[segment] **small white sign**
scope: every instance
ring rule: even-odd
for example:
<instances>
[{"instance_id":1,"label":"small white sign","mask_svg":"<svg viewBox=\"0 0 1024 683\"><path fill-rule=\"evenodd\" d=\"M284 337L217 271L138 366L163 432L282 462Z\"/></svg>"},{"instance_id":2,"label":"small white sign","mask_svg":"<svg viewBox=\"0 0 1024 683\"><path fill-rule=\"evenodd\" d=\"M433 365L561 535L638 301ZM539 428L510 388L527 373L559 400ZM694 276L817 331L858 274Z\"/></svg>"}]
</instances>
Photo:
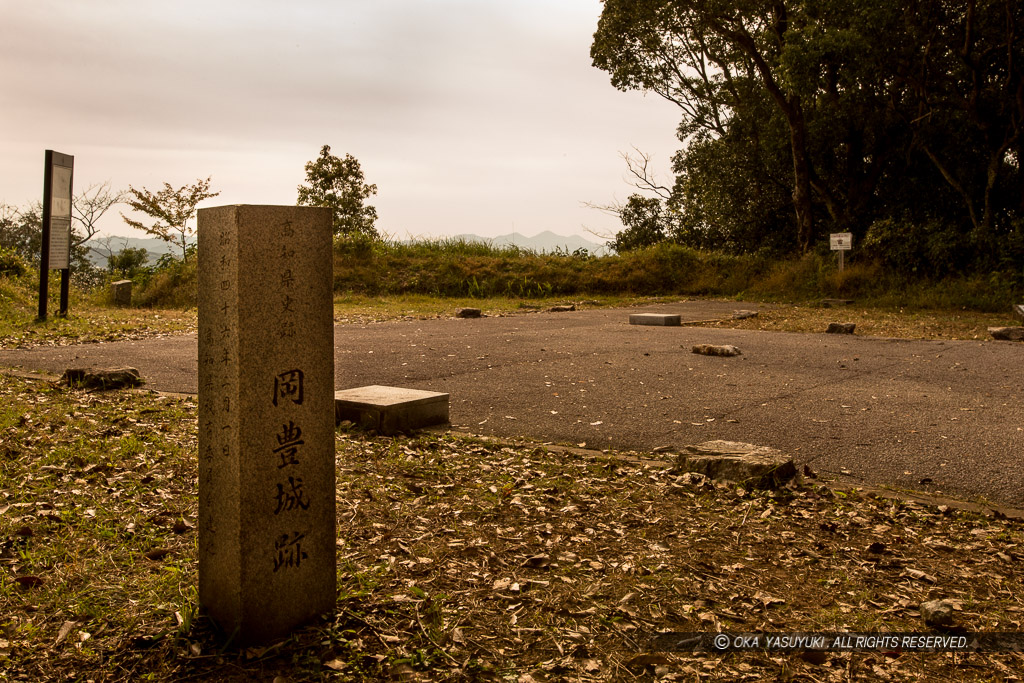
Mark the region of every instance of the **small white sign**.
<instances>
[{"instance_id":1,"label":"small white sign","mask_svg":"<svg viewBox=\"0 0 1024 683\"><path fill-rule=\"evenodd\" d=\"M852 249L852 233L835 233L830 235L830 244L831 250L836 250L843 251Z\"/></svg>"},{"instance_id":2,"label":"small white sign","mask_svg":"<svg viewBox=\"0 0 1024 683\"><path fill-rule=\"evenodd\" d=\"M51 214L52 218L62 218L71 219L72 209L72 167L54 165L52 169Z\"/></svg>"}]
</instances>

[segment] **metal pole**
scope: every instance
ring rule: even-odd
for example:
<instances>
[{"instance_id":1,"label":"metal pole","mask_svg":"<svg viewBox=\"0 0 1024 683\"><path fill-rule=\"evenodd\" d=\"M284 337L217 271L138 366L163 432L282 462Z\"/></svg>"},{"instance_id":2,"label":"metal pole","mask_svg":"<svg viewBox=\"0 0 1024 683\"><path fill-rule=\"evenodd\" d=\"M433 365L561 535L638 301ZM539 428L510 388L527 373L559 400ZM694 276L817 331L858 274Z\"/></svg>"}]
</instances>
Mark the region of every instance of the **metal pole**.
<instances>
[{"instance_id":1,"label":"metal pole","mask_svg":"<svg viewBox=\"0 0 1024 683\"><path fill-rule=\"evenodd\" d=\"M839 272L842 273L844 269L844 250L839 250Z\"/></svg>"},{"instance_id":2,"label":"metal pole","mask_svg":"<svg viewBox=\"0 0 1024 683\"><path fill-rule=\"evenodd\" d=\"M44 322L47 318L47 309L49 270L50 231L52 182L53 150L45 150L44 165L44 182L43 186L44 192L41 221L42 223L40 271L40 281L38 319Z\"/></svg>"},{"instance_id":3,"label":"metal pole","mask_svg":"<svg viewBox=\"0 0 1024 683\"><path fill-rule=\"evenodd\" d=\"M70 267L66 269L61 269L60 309L59 310L59 315L66 318L68 314L69 302L70 274Z\"/></svg>"}]
</instances>

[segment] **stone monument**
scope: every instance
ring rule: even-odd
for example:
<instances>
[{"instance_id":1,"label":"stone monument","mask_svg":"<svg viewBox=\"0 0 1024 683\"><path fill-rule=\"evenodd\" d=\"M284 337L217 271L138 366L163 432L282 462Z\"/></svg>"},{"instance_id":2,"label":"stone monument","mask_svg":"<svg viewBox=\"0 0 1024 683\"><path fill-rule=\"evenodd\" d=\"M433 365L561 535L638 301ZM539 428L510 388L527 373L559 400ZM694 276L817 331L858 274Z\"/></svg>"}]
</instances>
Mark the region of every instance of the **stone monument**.
<instances>
[{"instance_id":1,"label":"stone monument","mask_svg":"<svg viewBox=\"0 0 1024 683\"><path fill-rule=\"evenodd\" d=\"M233 644L261 643L282 637L304 622L333 609L336 599L336 558L332 264L332 215L329 208L239 205L202 209L198 214L199 323L199 601Z\"/></svg>"},{"instance_id":2,"label":"stone monument","mask_svg":"<svg viewBox=\"0 0 1024 683\"><path fill-rule=\"evenodd\" d=\"M124 279L111 283L110 288L113 303L117 306L130 306L132 297L133 280Z\"/></svg>"}]
</instances>

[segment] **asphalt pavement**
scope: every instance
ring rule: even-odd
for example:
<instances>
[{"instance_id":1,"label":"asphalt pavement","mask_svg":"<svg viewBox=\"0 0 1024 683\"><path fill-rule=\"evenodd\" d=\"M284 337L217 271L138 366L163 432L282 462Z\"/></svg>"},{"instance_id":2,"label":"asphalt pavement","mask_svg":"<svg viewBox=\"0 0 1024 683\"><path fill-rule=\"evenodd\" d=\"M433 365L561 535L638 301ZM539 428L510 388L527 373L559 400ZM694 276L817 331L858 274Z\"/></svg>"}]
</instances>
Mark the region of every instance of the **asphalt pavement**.
<instances>
[{"instance_id":1,"label":"asphalt pavement","mask_svg":"<svg viewBox=\"0 0 1024 683\"><path fill-rule=\"evenodd\" d=\"M477 434L518 437L597 448L648 450L718 439L748 442L780 449L816 471L845 479L1024 507L1024 343L990 341L919 341L842 335L786 333L697 327L661 327L628 325L630 312L682 313L683 321L727 317L738 309L758 309L756 304L699 301L626 309L600 309L469 319L429 319L335 326L335 387L341 389L376 384L449 392L453 428ZM59 374L71 366L136 366L152 390L197 393L197 339L194 334L146 340L0 351L0 365ZM737 357L709 357L690 353L697 343L734 344L743 352Z\"/></svg>"}]
</instances>

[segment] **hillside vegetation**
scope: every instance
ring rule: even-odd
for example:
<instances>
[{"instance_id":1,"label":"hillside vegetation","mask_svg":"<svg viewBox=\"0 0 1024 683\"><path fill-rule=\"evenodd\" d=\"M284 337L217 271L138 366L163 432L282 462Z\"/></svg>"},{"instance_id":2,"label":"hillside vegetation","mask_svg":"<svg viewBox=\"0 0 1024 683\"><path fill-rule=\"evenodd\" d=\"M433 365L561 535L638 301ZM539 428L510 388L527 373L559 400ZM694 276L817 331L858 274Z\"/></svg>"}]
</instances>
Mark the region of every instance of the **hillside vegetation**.
<instances>
[{"instance_id":1,"label":"hillside vegetation","mask_svg":"<svg viewBox=\"0 0 1024 683\"><path fill-rule=\"evenodd\" d=\"M852 255L841 274L834 254L825 251L787 259L761 255L739 255L699 250L668 242L619 254L595 257L583 250L540 254L510 246L499 247L456 239L425 240L409 243L342 237L335 240L334 288L337 296L376 297L413 296L480 299L498 297L529 300L563 297L709 296L783 302L808 302L827 297L855 298L859 304L906 309L951 309L1001 313L1024 298L1024 274L1016 277L1005 271L971 275L928 276L894 269L878 261ZM197 306L197 264L202 257L184 262L163 258L160 267L141 269L132 276L136 285L133 300L138 308L187 309ZM21 315L35 308L37 276L29 269L22 275L11 273L0 279L0 305ZM109 302L105 287L79 290L73 298L99 307Z\"/></svg>"},{"instance_id":2,"label":"hillside vegetation","mask_svg":"<svg viewBox=\"0 0 1024 683\"><path fill-rule=\"evenodd\" d=\"M938 278L894 271L876 260L851 259L840 274L834 254L822 252L784 259L761 254L739 255L700 250L668 242L619 254L595 257L584 252L537 254L512 247L496 247L458 240L433 240L405 244L343 239L335 244L335 291L374 295L421 294L440 296L521 296L608 294L722 296L784 301L802 301L828 297L860 298L884 305L1002 311L1024 291L1024 276L1016 278L1004 272L985 275L954 275Z\"/></svg>"}]
</instances>

